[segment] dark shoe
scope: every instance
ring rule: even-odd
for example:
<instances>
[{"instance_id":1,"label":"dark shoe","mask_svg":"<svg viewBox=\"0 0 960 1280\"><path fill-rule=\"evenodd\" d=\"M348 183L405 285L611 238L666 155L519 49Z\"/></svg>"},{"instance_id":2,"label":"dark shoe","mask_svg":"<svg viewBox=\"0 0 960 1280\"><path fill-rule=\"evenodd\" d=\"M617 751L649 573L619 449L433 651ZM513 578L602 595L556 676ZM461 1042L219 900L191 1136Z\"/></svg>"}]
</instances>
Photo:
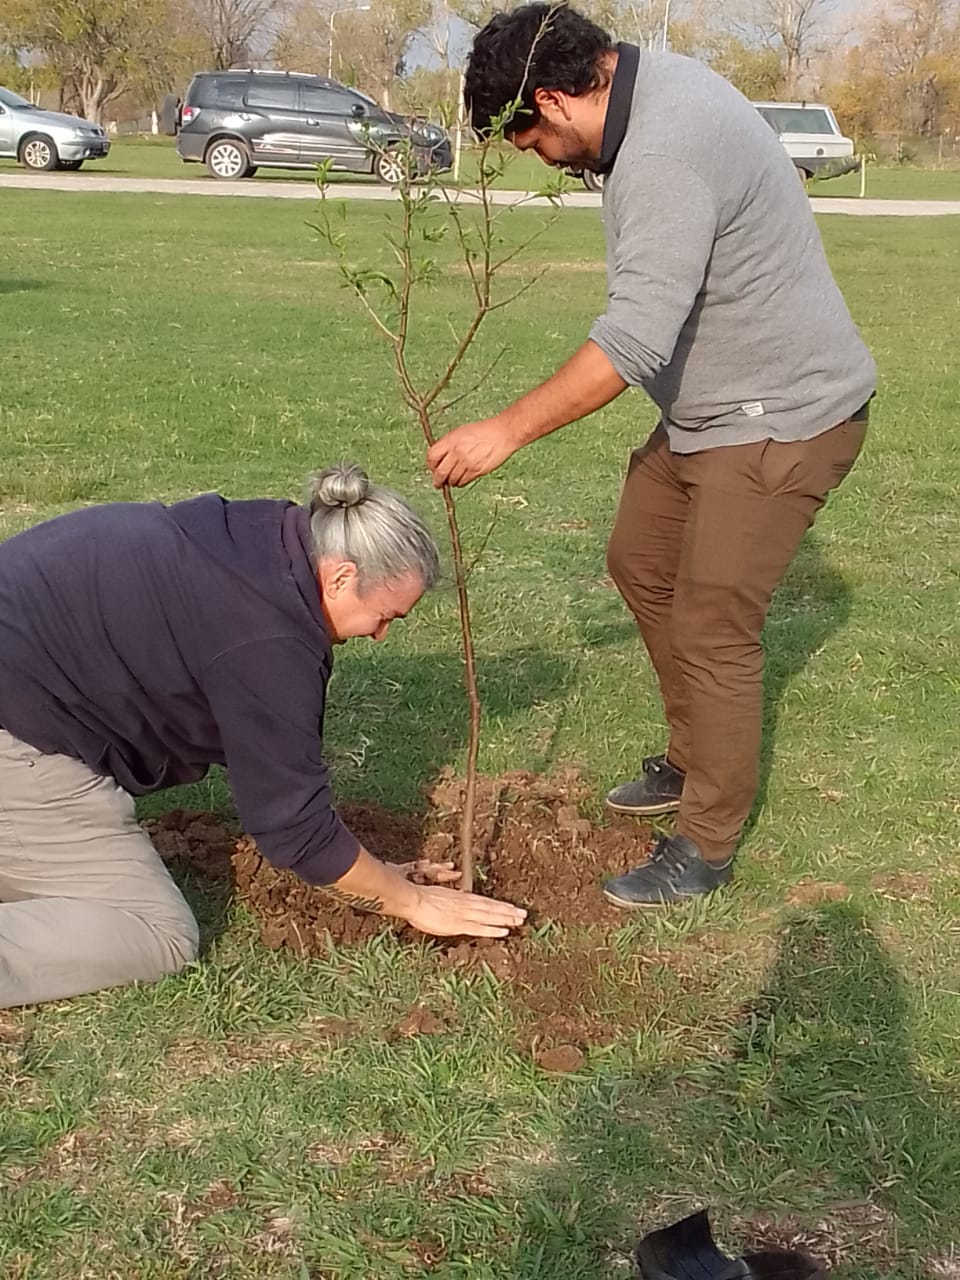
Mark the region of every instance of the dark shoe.
<instances>
[{"instance_id":1,"label":"dark shoe","mask_svg":"<svg viewBox=\"0 0 960 1280\"><path fill-rule=\"evenodd\" d=\"M732 1259L720 1251L714 1241L706 1211L700 1211L679 1222L648 1234L637 1246L636 1256L642 1280L688 1280L695 1276L705 1280L749 1280L751 1273L742 1261Z\"/></svg>"},{"instance_id":2,"label":"dark shoe","mask_svg":"<svg viewBox=\"0 0 960 1280\"><path fill-rule=\"evenodd\" d=\"M620 907L635 908L668 904L707 894L731 880L733 858L722 864L712 864L705 861L695 843L681 834L660 839L646 863L622 876L607 881L603 891L606 898Z\"/></svg>"},{"instance_id":3,"label":"dark shoe","mask_svg":"<svg viewBox=\"0 0 960 1280\"><path fill-rule=\"evenodd\" d=\"M827 1280L827 1273L816 1260L805 1254L779 1249L747 1254L737 1259L731 1259L719 1250L713 1238L707 1211L701 1211L673 1225L650 1233L637 1245L636 1256L642 1280L691 1280L692 1276L704 1280Z\"/></svg>"},{"instance_id":4,"label":"dark shoe","mask_svg":"<svg viewBox=\"0 0 960 1280\"><path fill-rule=\"evenodd\" d=\"M640 779L623 784L609 792L605 802L607 807L615 812L643 816L652 816L674 812L679 810L685 773L671 765L663 755L644 758L642 762L643 775Z\"/></svg>"}]
</instances>

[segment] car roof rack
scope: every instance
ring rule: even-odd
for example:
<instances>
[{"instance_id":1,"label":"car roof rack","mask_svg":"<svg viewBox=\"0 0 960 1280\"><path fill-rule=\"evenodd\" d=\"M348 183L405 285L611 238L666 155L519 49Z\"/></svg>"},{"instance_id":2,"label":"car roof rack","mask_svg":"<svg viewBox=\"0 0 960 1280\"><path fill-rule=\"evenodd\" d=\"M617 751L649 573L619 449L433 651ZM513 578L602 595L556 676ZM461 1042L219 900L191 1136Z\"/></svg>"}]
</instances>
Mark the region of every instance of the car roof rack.
<instances>
[{"instance_id":1,"label":"car roof rack","mask_svg":"<svg viewBox=\"0 0 960 1280\"><path fill-rule=\"evenodd\" d=\"M227 72L209 72L203 73L208 75L225 74L251 74L277 76L292 76L307 77L333 84L340 83L320 73L305 70L252 67L230 67Z\"/></svg>"}]
</instances>

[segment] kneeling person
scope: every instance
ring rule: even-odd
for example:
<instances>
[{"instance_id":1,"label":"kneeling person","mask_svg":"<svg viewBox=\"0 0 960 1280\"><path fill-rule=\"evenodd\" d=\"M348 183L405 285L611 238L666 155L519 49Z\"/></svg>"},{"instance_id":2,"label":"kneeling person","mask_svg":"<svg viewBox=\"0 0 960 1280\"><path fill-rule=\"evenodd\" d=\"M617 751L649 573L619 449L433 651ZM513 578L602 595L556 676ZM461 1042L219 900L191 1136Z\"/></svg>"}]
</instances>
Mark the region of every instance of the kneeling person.
<instances>
[{"instance_id":1,"label":"kneeling person","mask_svg":"<svg viewBox=\"0 0 960 1280\"><path fill-rule=\"evenodd\" d=\"M438 572L438 549L425 526L400 495L370 483L359 467L341 464L314 476L309 506L274 500L229 501L211 493L173 505L122 503L86 508L36 526L0 545L0 1008L52 1000L177 971L198 956L197 922L135 817L133 797L202 778L212 763L228 766L240 818L267 860L361 908L404 919L427 935L501 936L525 919L522 909L445 887L457 877L450 864L425 866L434 883L415 885L407 868L382 863L363 847L336 814L321 750L325 695L335 644L363 635L380 641L433 584Z\"/></svg>"}]
</instances>

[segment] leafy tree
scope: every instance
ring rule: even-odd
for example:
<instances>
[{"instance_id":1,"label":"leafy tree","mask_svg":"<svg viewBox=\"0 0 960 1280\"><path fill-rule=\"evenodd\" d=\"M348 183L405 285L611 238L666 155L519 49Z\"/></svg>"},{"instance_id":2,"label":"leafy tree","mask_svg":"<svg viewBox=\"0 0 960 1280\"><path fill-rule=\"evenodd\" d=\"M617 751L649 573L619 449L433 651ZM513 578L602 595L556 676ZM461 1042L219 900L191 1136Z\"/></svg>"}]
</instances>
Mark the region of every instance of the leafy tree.
<instances>
[{"instance_id":1,"label":"leafy tree","mask_svg":"<svg viewBox=\"0 0 960 1280\"><path fill-rule=\"evenodd\" d=\"M955 0L905 0L892 8L878 11L864 26L857 43L837 53L824 70L825 92L847 128L861 139L887 132L930 137L960 131L960 4Z\"/></svg>"},{"instance_id":2,"label":"leafy tree","mask_svg":"<svg viewBox=\"0 0 960 1280\"><path fill-rule=\"evenodd\" d=\"M95 121L102 121L106 106L126 93L155 93L166 87L189 56L189 43L173 0L5 0L0 15L0 41L40 58L46 74L59 84L65 101L74 101L81 114Z\"/></svg>"},{"instance_id":3,"label":"leafy tree","mask_svg":"<svg viewBox=\"0 0 960 1280\"><path fill-rule=\"evenodd\" d=\"M722 34L713 37L704 53L705 59L712 68L734 84L750 100L775 100L781 95L791 96L784 86L784 70L781 58L777 51L765 45L752 45L733 34Z\"/></svg>"}]
</instances>

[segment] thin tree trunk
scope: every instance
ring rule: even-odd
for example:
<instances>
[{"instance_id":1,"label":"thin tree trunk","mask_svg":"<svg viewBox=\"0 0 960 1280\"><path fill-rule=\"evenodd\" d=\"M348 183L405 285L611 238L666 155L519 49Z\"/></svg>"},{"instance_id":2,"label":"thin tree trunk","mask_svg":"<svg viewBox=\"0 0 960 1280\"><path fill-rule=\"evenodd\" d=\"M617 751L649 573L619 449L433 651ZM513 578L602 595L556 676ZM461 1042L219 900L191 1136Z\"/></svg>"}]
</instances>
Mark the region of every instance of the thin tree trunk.
<instances>
[{"instance_id":1,"label":"thin tree trunk","mask_svg":"<svg viewBox=\"0 0 960 1280\"><path fill-rule=\"evenodd\" d=\"M473 848L476 804L477 772L481 723L481 707L477 682L475 655L467 580L455 502L449 484L441 489L448 525L457 590L464 664L464 677L469 709L469 720L466 769L460 830L461 870L460 889L469 893L473 891L475 874ZM434 443L434 434L427 407L421 403L417 409L419 421L428 447Z\"/></svg>"}]
</instances>

